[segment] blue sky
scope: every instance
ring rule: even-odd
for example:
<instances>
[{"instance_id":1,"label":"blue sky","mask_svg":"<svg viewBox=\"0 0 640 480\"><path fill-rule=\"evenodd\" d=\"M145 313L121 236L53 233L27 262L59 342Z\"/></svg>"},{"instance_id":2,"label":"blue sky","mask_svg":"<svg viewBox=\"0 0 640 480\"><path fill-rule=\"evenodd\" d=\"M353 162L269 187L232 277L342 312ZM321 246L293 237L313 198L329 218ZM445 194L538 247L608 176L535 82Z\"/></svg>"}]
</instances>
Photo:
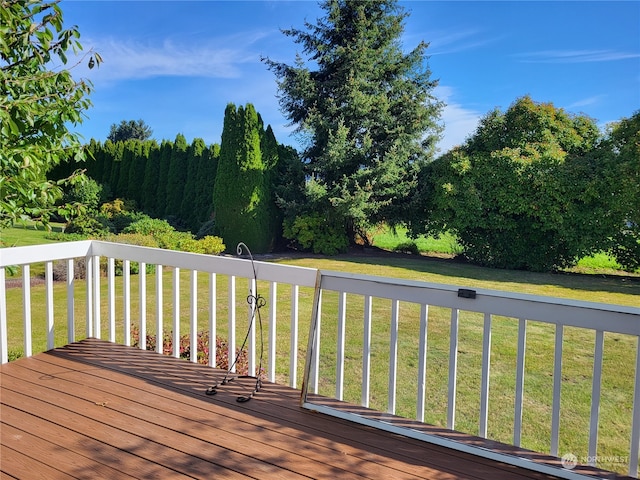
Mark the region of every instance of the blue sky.
<instances>
[{"instance_id":1,"label":"blue sky","mask_svg":"<svg viewBox=\"0 0 640 480\"><path fill-rule=\"evenodd\" d=\"M95 89L91 97L94 106L87 112L88 118L76 129L87 139L105 140L111 125L122 120L143 119L153 130L153 138L173 140L180 132L190 141L199 136L208 144L220 142L225 107L230 101L238 105L252 103L283 144L298 145L279 108L275 76L260 61L261 56L292 64L299 46L280 32L281 28L303 28L305 19L313 24L323 13L316 1L116 1L62 0L65 25L79 25L83 47L99 52L105 62L97 69L75 68L74 75L91 79ZM409 13L402 42L407 52L423 40L431 44L427 51L433 78L440 80L435 95L447 105L443 112L444 137L439 146L442 152L461 142L476 129L478 120L495 107L505 110L518 98L528 94L537 102L549 102L572 113L586 113L602 126L640 110L640 1L533 1L411 1L399 2Z\"/></svg>"}]
</instances>

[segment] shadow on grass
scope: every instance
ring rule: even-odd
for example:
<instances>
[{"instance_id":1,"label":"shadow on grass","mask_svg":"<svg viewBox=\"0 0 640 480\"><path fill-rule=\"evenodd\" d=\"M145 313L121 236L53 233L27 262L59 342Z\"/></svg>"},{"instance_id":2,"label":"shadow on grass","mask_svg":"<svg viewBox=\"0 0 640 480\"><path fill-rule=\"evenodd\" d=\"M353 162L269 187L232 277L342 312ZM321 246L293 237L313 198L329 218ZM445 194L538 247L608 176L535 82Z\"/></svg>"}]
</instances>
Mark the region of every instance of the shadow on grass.
<instances>
[{"instance_id":1,"label":"shadow on grass","mask_svg":"<svg viewBox=\"0 0 640 480\"><path fill-rule=\"evenodd\" d=\"M374 248L367 249L354 249L348 253L329 257L295 252L275 255L271 257L286 263L288 259L309 259L312 264L314 258L335 262L345 262L361 265L371 265L405 269L423 273L427 276L434 275L451 279L440 279L436 282L457 285L464 284L467 279L471 283L482 282L507 283L527 285L551 286L575 290L606 292L640 296L640 275L626 274L599 274L571 272L544 273L525 271L489 268L471 264L463 260L455 258L441 258L436 256L403 254ZM381 275L371 269L366 274ZM518 291L527 292L526 287ZM481 288L498 288L493 286ZM433 281L425 277L425 281ZM323 266L319 268L333 268Z\"/></svg>"}]
</instances>

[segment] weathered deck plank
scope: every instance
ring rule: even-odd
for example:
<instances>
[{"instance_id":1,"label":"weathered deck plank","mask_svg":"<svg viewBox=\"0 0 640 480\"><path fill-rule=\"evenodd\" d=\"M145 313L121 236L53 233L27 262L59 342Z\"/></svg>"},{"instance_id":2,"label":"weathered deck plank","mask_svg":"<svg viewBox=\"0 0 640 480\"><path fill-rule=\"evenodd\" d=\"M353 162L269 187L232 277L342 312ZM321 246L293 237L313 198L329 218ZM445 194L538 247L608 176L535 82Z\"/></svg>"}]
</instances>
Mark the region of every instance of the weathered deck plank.
<instances>
[{"instance_id":1,"label":"weathered deck plank","mask_svg":"<svg viewBox=\"0 0 640 480\"><path fill-rule=\"evenodd\" d=\"M266 384L254 400L238 404L236 397L251 390L251 379L239 379L225 386L214 396L204 395L206 387L220 380L223 372L153 353L96 340L86 340L49 352L1 366L0 420L1 428L0 469L4 475L20 478L237 478L361 478L516 479L549 477L353 423L304 410L299 407L299 392L280 385Z\"/></svg>"}]
</instances>

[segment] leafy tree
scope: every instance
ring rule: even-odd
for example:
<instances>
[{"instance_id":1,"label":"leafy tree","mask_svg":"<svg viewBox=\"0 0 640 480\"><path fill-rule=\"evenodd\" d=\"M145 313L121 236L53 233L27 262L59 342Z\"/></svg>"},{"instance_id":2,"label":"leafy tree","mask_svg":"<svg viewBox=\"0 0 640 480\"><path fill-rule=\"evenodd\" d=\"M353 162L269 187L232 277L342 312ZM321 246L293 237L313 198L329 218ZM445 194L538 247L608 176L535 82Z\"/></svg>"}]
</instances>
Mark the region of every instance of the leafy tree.
<instances>
[{"instance_id":1,"label":"leafy tree","mask_svg":"<svg viewBox=\"0 0 640 480\"><path fill-rule=\"evenodd\" d=\"M505 113L495 109L483 119L475 133L464 145L451 151L423 169L420 183L422 190L411 210L414 217L410 228L414 235L422 233L437 234L448 230L457 235L466 257L477 263L494 267L536 270L552 270L572 265L581 257L598 250L602 245L599 240L604 237L599 215L607 209L607 202L602 202L607 187L601 181L604 166L585 156L593 151L601 135L594 121L584 116L571 115L551 104L535 103L528 97L519 98Z\"/></svg>"},{"instance_id":2,"label":"leafy tree","mask_svg":"<svg viewBox=\"0 0 640 480\"><path fill-rule=\"evenodd\" d=\"M226 107L218 167L213 194L216 227L227 245L232 248L240 242L245 242L255 253L266 252L272 245L272 236L269 230L269 202L271 198L270 192L266 190L264 181L265 169L261 151L262 121L252 105L237 108L233 103Z\"/></svg>"},{"instance_id":3,"label":"leafy tree","mask_svg":"<svg viewBox=\"0 0 640 480\"><path fill-rule=\"evenodd\" d=\"M141 141L145 141L151 138L152 130L142 119L136 121L132 120L127 121L122 120L119 125L112 124L110 128L110 132L107 139L113 142L123 141L135 139Z\"/></svg>"},{"instance_id":4,"label":"leafy tree","mask_svg":"<svg viewBox=\"0 0 640 480\"><path fill-rule=\"evenodd\" d=\"M92 88L90 82L74 80L67 65L67 51L76 53L82 50L78 27L64 28L62 12L57 1L47 3L16 0L0 0L0 168L2 172L0 179L0 226L10 226L18 219L35 218L46 223L56 208L53 203L62 195L61 184L81 179L75 174L61 182L48 181L44 175L51 167L69 159L82 160L84 155L78 134L70 129L82 121L82 113L92 105L88 98ZM89 54L89 68L101 63L100 55Z\"/></svg>"},{"instance_id":5,"label":"leafy tree","mask_svg":"<svg viewBox=\"0 0 640 480\"><path fill-rule=\"evenodd\" d=\"M307 63L298 55L293 65L263 59L279 80L280 102L283 111L307 144L301 155L305 175L310 179L305 194L306 200L301 208L288 207L290 224L298 216L330 215L336 224L332 231L341 231L352 243L358 236L367 241L366 231L370 226L383 222L394 224L402 222L405 211L403 207L415 185L418 166L432 156L440 130L438 120L442 104L433 97L432 92L436 84L426 63L426 45L423 41L409 53L404 53L400 42L407 13L393 0L362 1L328 0L321 4L327 15L315 24L305 23L306 30L292 29L282 31L301 46L308 59Z\"/></svg>"},{"instance_id":6,"label":"leafy tree","mask_svg":"<svg viewBox=\"0 0 640 480\"><path fill-rule=\"evenodd\" d=\"M601 148L599 161L606 164L607 170L603 177L609 186L609 195L604 196L610 203L606 218L613 222L612 232L608 237L612 243L609 249L621 265L632 272L640 268L640 111L636 111L630 118L624 118L612 125L609 133Z\"/></svg>"}]
</instances>

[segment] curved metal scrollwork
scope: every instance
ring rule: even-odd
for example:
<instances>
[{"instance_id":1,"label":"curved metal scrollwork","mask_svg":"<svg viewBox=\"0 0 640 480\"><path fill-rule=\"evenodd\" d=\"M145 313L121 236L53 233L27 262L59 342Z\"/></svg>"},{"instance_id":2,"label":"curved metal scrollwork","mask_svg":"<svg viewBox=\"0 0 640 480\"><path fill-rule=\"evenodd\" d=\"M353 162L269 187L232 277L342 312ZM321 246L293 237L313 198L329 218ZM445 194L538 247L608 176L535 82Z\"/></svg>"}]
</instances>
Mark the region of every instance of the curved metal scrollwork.
<instances>
[{"instance_id":1,"label":"curved metal scrollwork","mask_svg":"<svg viewBox=\"0 0 640 480\"><path fill-rule=\"evenodd\" d=\"M208 395L216 395L219 387L227 384L236 378L256 378L254 389L250 394L239 396L236 400L241 403L251 400L256 393L260 390L262 385L263 355L264 348L262 321L260 313L260 309L266 305L266 300L258 291L257 274L253 257L251 252L247 245L241 242L237 245L236 251L239 256L243 254L243 249L248 254L252 266L255 291L250 291L246 299L251 309L252 314L249 324L247 333L241 346L238 350L233 362L228 368L223 379L219 382L207 388L205 392ZM257 375L251 375L231 376L232 371L239 359L241 353L245 347L251 331L254 321L257 316L260 333L260 358Z\"/></svg>"}]
</instances>

